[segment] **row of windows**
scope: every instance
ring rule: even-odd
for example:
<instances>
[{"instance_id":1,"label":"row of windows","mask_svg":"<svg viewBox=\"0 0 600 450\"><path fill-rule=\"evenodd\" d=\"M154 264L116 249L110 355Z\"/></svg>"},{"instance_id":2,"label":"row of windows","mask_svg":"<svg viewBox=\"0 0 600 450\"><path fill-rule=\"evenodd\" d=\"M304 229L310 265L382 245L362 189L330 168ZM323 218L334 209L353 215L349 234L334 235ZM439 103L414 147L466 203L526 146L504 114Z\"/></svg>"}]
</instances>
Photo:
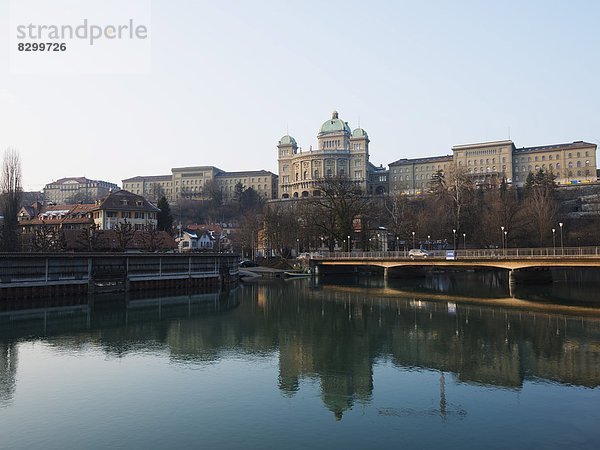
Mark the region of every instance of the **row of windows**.
<instances>
[{"instance_id":1,"label":"row of windows","mask_svg":"<svg viewBox=\"0 0 600 450\"><path fill-rule=\"evenodd\" d=\"M106 211L105 215L108 218L118 218L129 219L133 218L138 219L156 219L156 213L152 212L151 213L139 212L123 211L119 213L118 211ZM94 218L99 220L100 216L100 211L94 213Z\"/></svg>"},{"instance_id":2,"label":"row of windows","mask_svg":"<svg viewBox=\"0 0 600 450\"><path fill-rule=\"evenodd\" d=\"M496 164L496 158L492 158L490 163L490 158L486 158L485 161L482 159L479 160L479 165L483 165ZM473 165L478 165L478 160L468 160L467 162L467 166L470 166L473 162ZM502 157L502 163L505 164L506 162L506 157ZM459 166L462 166L462 161L459 161Z\"/></svg>"},{"instance_id":3,"label":"row of windows","mask_svg":"<svg viewBox=\"0 0 600 450\"><path fill-rule=\"evenodd\" d=\"M468 156L473 156L488 155L495 154L499 153L497 149L487 149L485 150L467 151L466 154Z\"/></svg>"},{"instance_id":4,"label":"row of windows","mask_svg":"<svg viewBox=\"0 0 600 450\"><path fill-rule=\"evenodd\" d=\"M341 140L331 140L329 141L323 141L322 144L323 147L322 148L332 149L336 149L341 148Z\"/></svg>"},{"instance_id":5,"label":"row of windows","mask_svg":"<svg viewBox=\"0 0 600 450\"><path fill-rule=\"evenodd\" d=\"M427 166L414 166L414 170L415 172L422 171L436 171L443 170L445 169L445 165L437 164L437 170L435 165ZM409 167L392 168L392 173L408 173L412 170L413 166Z\"/></svg>"}]
</instances>

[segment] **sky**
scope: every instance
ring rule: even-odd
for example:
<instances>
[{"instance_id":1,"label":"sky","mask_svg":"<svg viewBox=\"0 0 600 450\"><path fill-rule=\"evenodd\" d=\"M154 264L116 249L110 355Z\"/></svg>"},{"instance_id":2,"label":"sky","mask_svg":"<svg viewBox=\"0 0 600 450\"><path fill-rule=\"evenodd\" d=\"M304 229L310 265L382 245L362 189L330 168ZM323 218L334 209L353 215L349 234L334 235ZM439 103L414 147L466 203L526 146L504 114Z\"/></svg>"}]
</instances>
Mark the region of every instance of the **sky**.
<instances>
[{"instance_id":1,"label":"sky","mask_svg":"<svg viewBox=\"0 0 600 450\"><path fill-rule=\"evenodd\" d=\"M370 162L385 166L397 159L451 154L452 145L512 138L517 148L577 141L600 143L599 84L600 2L592 1L327 1L218 1L152 0L149 26L151 63L144 73L22 74L11 72L8 40L0 39L0 151L13 147L21 155L24 189L41 191L46 184L60 178L82 176L117 183L132 176L170 174L170 168L209 165L228 171L265 169L277 173L277 142L288 131L305 150L316 143L318 130L334 109L353 129L360 125L370 135ZM9 0L0 0L0 37L10 33Z\"/></svg>"}]
</instances>

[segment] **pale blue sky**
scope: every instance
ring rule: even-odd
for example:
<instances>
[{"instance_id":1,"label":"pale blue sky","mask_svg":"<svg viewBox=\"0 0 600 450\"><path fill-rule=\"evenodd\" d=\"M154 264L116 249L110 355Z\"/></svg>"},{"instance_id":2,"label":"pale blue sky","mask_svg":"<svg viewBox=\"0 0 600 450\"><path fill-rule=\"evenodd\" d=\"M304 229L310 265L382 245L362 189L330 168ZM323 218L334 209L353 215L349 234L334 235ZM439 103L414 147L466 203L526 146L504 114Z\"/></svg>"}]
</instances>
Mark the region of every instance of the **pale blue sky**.
<instances>
[{"instance_id":1,"label":"pale blue sky","mask_svg":"<svg viewBox=\"0 0 600 450\"><path fill-rule=\"evenodd\" d=\"M153 0L152 5L152 72L140 75L14 75L9 73L7 44L0 46L0 149L15 147L22 155L25 188L39 190L50 181L67 176L84 176L116 182L137 175L168 174L173 166L214 165L225 170L277 170L276 143L288 128L303 149L315 144L318 129L335 108L352 129L360 123L371 139L371 162L385 165L400 158L449 154L452 145L509 137L520 147L585 140L600 143L599 85L600 3L593 1L515 1L305 2ZM8 28L8 0L0 0L0 31L6 36Z\"/></svg>"}]
</instances>

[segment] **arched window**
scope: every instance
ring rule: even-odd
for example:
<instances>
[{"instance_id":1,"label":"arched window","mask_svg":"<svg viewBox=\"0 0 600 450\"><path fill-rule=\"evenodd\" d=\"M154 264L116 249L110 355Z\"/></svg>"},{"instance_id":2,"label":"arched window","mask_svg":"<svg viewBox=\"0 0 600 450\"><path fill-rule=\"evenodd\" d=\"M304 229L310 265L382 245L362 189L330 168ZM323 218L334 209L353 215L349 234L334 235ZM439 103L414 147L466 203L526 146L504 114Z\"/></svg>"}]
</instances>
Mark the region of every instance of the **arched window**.
<instances>
[{"instance_id":1,"label":"arched window","mask_svg":"<svg viewBox=\"0 0 600 450\"><path fill-rule=\"evenodd\" d=\"M298 198L298 192L294 192L293 196L294 198Z\"/></svg>"},{"instance_id":2,"label":"arched window","mask_svg":"<svg viewBox=\"0 0 600 450\"><path fill-rule=\"evenodd\" d=\"M576 164L577 167L581 167L581 161L577 161Z\"/></svg>"},{"instance_id":3,"label":"arched window","mask_svg":"<svg viewBox=\"0 0 600 450\"><path fill-rule=\"evenodd\" d=\"M303 176L303 180L306 180L308 177L308 172L306 171L304 171Z\"/></svg>"}]
</instances>

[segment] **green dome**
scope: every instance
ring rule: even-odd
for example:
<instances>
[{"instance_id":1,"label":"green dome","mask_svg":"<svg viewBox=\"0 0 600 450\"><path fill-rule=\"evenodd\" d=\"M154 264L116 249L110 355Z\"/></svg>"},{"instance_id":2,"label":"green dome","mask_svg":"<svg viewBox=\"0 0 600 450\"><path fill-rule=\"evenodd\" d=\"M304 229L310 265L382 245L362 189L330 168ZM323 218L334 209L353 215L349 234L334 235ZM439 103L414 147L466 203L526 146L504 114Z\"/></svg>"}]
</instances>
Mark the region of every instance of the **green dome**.
<instances>
[{"instance_id":1,"label":"green dome","mask_svg":"<svg viewBox=\"0 0 600 450\"><path fill-rule=\"evenodd\" d=\"M367 137L368 139L368 136L365 130L361 128L358 128L352 131L352 137L354 138L358 138Z\"/></svg>"},{"instance_id":2,"label":"green dome","mask_svg":"<svg viewBox=\"0 0 600 450\"><path fill-rule=\"evenodd\" d=\"M290 135L286 135L282 137L279 142L280 145L290 145L297 146L296 140L292 137Z\"/></svg>"},{"instance_id":3,"label":"green dome","mask_svg":"<svg viewBox=\"0 0 600 450\"><path fill-rule=\"evenodd\" d=\"M332 118L323 123L320 129L320 133L333 133L346 132L350 135L350 129L347 123L342 120L338 118L338 112L334 111L332 114Z\"/></svg>"}]
</instances>

